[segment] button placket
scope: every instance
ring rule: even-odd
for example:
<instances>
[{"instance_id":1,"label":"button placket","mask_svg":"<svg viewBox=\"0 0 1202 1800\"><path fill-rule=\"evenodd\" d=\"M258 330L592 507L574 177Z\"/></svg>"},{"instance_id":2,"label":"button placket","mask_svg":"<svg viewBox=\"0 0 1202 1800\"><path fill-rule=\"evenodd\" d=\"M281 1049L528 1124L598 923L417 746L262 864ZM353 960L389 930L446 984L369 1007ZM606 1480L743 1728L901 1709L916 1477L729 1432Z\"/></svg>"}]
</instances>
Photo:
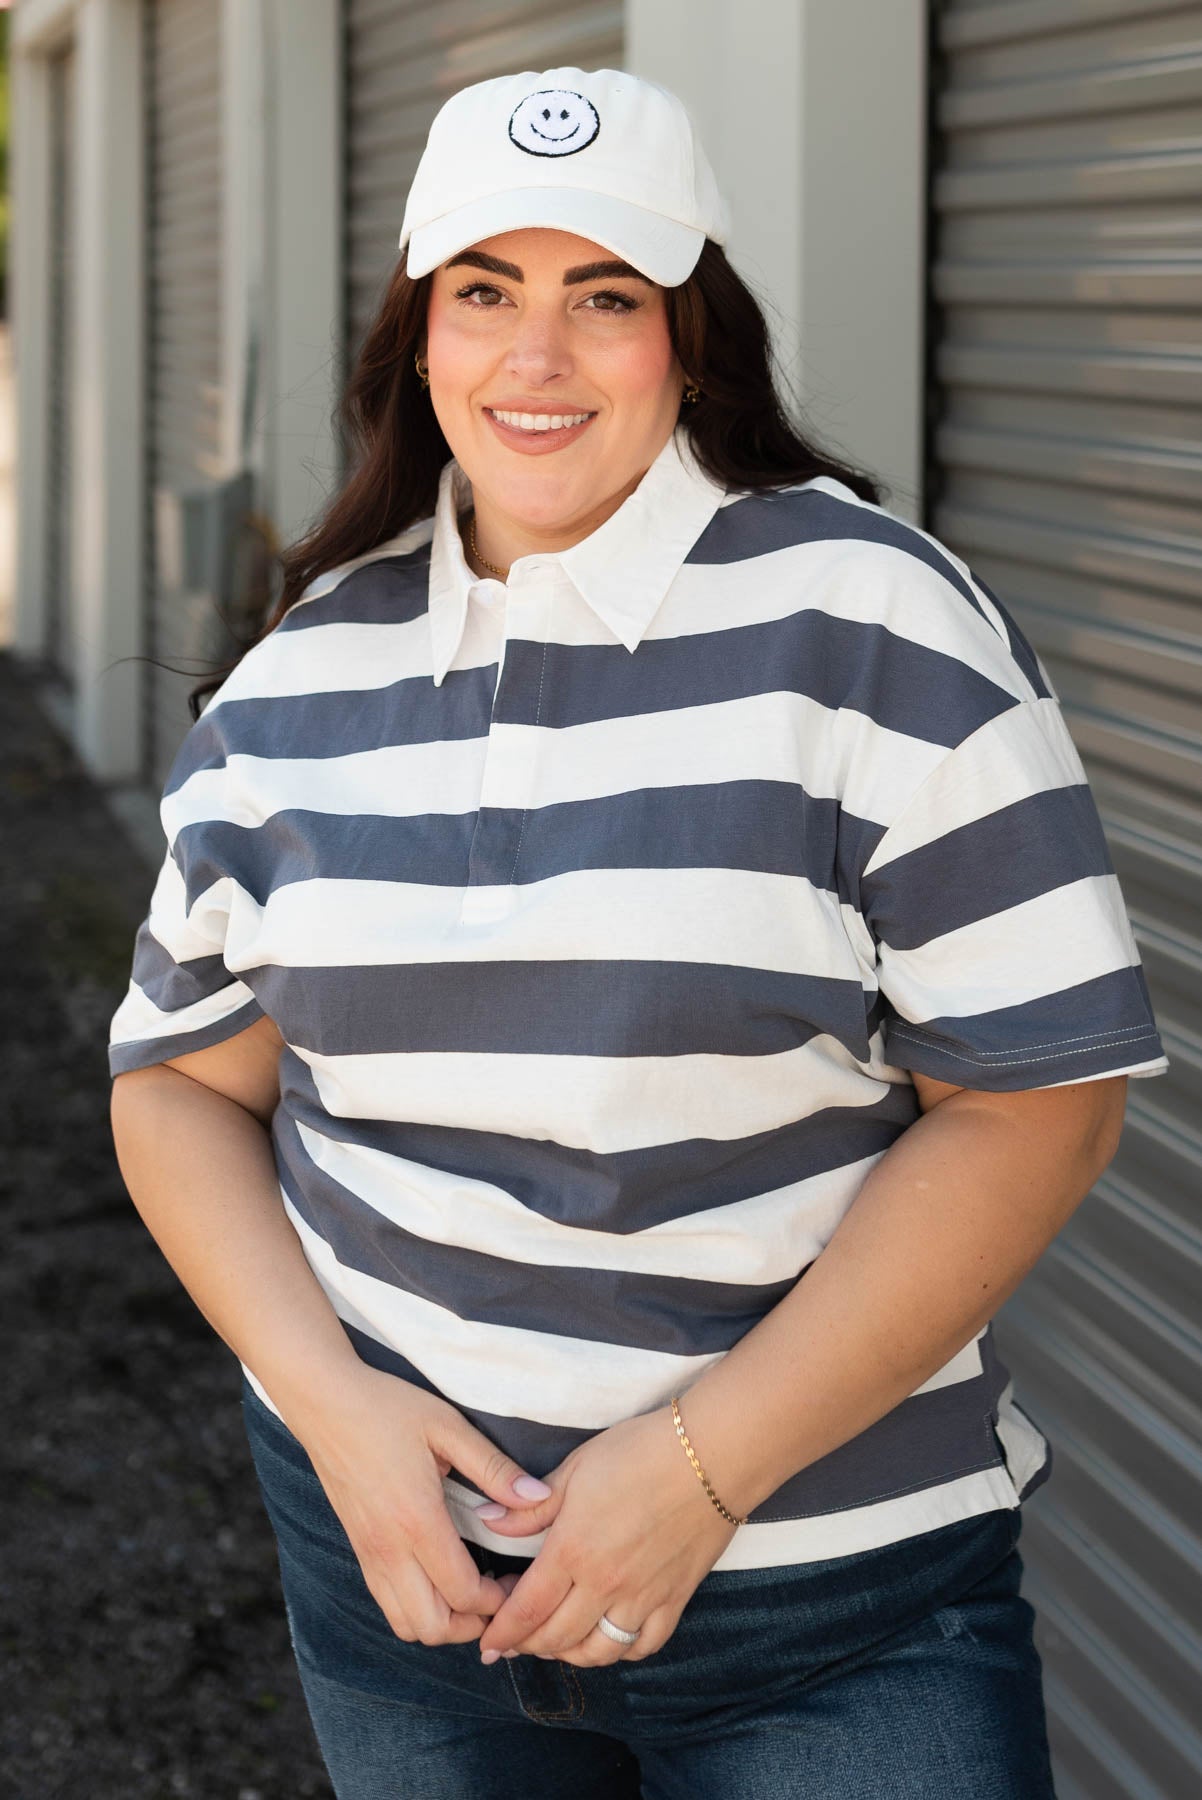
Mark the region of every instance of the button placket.
<instances>
[{"instance_id":1,"label":"button placket","mask_svg":"<svg viewBox=\"0 0 1202 1800\"><path fill-rule=\"evenodd\" d=\"M506 727L502 714L528 713L536 726L540 715L552 600L551 591L529 576L506 595L501 647L482 773L479 806L470 844L468 880L460 905L460 920L465 923L485 922L510 910L514 902L513 882L521 850L527 810L524 802L532 792L534 740L520 728ZM517 636L531 642L537 654L538 676L533 675L535 657L509 655L510 640ZM533 709L507 703L523 699L519 684L534 680Z\"/></svg>"}]
</instances>

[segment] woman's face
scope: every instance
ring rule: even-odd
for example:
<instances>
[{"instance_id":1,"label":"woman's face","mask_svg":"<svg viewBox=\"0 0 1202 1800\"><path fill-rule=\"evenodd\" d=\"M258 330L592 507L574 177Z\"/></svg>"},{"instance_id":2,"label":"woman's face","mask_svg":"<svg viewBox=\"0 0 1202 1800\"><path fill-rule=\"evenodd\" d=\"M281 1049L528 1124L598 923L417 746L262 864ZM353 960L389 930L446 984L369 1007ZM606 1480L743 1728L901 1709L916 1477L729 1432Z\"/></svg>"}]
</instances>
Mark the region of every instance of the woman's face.
<instances>
[{"instance_id":1,"label":"woman's face","mask_svg":"<svg viewBox=\"0 0 1202 1800\"><path fill-rule=\"evenodd\" d=\"M427 354L431 400L448 445L472 484L480 520L502 536L507 528L562 549L603 522L632 490L666 442L677 420L684 377L670 341L663 290L597 243L556 229L526 228L484 239L433 271L427 317Z\"/></svg>"}]
</instances>

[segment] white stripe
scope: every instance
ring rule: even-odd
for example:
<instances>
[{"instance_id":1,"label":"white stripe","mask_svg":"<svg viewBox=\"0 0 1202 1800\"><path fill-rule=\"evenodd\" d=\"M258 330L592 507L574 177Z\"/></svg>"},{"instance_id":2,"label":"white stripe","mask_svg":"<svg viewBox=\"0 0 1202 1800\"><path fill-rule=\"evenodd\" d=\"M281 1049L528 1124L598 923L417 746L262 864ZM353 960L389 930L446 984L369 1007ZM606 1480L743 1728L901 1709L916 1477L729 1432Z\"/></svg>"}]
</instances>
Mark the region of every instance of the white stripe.
<instances>
[{"instance_id":1,"label":"white stripe","mask_svg":"<svg viewBox=\"0 0 1202 1800\"><path fill-rule=\"evenodd\" d=\"M996 1429L1016 1491L1020 1492L1044 1461L1046 1440L1041 1432L1014 1401L1014 1383L1010 1378L999 1397Z\"/></svg>"},{"instance_id":2,"label":"white stripe","mask_svg":"<svg viewBox=\"0 0 1202 1800\"><path fill-rule=\"evenodd\" d=\"M647 637L661 640L780 620L806 612L889 630L894 636L953 659L1024 700L1031 690L997 630L970 607L948 577L891 544L849 539L830 539L783 547L746 562L719 566L684 564L663 608L652 621ZM589 628L571 614L571 640ZM562 641L566 628L561 624L555 635Z\"/></svg>"},{"instance_id":3,"label":"white stripe","mask_svg":"<svg viewBox=\"0 0 1202 1800\"><path fill-rule=\"evenodd\" d=\"M837 797L857 816L887 824L946 753L945 748L875 724L862 715L826 708L805 696L780 691L711 704L555 728L496 723L489 737L384 747L329 758L265 758L235 753L222 769L199 770L161 803L170 841L187 825L216 817L251 826L286 808L395 817L475 811L478 806L529 808L621 794L649 787L719 783L750 779L799 781L811 797Z\"/></svg>"},{"instance_id":4,"label":"white stripe","mask_svg":"<svg viewBox=\"0 0 1202 1800\"><path fill-rule=\"evenodd\" d=\"M412 1363L443 1394L453 1394L458 1406L550 1426L596 1431L663 1404L672 1393L683 1391L726 1354L722 1351L695 1355L675 1354L462 1318L453 1311L343 1264L327 1242L309 1227L281 1188L285 1210L300 1238L306 1258L338 1317ZM913 1393L922 1393L977 1377L981 1371L979 1345L981 1333Z\"/></svg>"},{"instance_id":5,"label":"white stripe","mask_svg":"<svg viewBox=\"0 0 1202 1800\"><path fill-rule=\"evenodd\" d=\"M1156 1058L1135 1063L1120 1063L1116 1066L1090 1075L1074 1076L1059 1081L1047 1083L1032 1082L1024 1085L1033 1088L1039 1087L1050 1088L1079 1084L1088 1081L1110 1079L1122 1074L1137 1079L1165 1072L1171 1065L1166 1054ZM1114 1054L1121 1056L1123 1040L1118 1040ZM1133 1038L1132 1043L1141 1041Z\"/></svg>"},{"instance_id":6,"label":"white stripe","mask_svg":"<svg viewBox=\"0 0 1202 1800\"><path fill-rule=\"evenodd\" d=\"M888 507L868 501L831 477L817 477L812 484L833 493L853 505L874 513L895 525L899 524L932 548L937 562L950 565L973 594L991 629L995 632L1005 649L1007 662L1013 658L1009 631L997 608L974 577L968 564L935 535L892 512ZM1022 683L1021 693L1027 698L1036 698L1034 690L1016 660L1010 663L1013 681ZM961 596L962 618L967 629L977 616Z\"/></svg>"},{"instance_id":7,"label":"white stripe","mask_svg":"<svg viewBox=\"0 0 1202 1800\"><path fill-rule=\"evenodd\" d=\"M454 1394L456 1406L582 1430L601 1429L660 1403L660 1397L690 1384L725 1354L677 1355L526 1329L465 1320L447 1309L342 1264L326 1242L307 1226L281 1188L285 1211L299 1234L306 1258L339 1317L381 1343L396 1348L444 1394Z\"/></svg>"},{"instance_id":8,"label":"white stripe","mask_svg":"<svg viewBox=\"0 0 1202 1800\"><path fill-rule=\"evenodd\" d=\"M428 621L424 610L416 618L395 622L346 622L336 620L272 634L237 669L244 672L232 697L240 701L269 697L280 698L338 691L375 690L407 678L431 675L431 663Z\"/></svg>"},{"instance_id":9,"label":"white stripe","mask_svg":"<svg viewBox=\"0 0 1202 1800\"><path fill-rule=\"evenodd\" d=\"M264 758L242 754L231 755L224 769L199 770L163 801L164 825L172 840L187 826L216 818L252 828L282 810L297 808L341 816L376 815L404 817L433 813L455 814L477 810L488 742L484 737L385 747L328 758Z\"/></svg>"},{"instance_id":10,"label":"white stripe","mask_svg":"<svg viewBox=\"0 0 1202 1800\"><path fill-rule=\"evenodd\" d=\"M490 805L534 807L655 787L758 779L798 781L812 798L840 796L846 809L860 817L887 823L946 753L945 748L878 725L863 715L825 707L810 697L782 690L727 701L597 721L554 730L534 726L494 725L490 753Z\"/></svg>"},{"instance_id":11,"label":"white stripe","mask_svg":"<svg viewBox=\"0 0 1202 1800\"><path fill-rule=\"evenodd\" d=\"M801 877L714 867L582 869L520 885L518 900L502 934L460 921L462 888L395 880L312 879L290 882L274 891L262 906L242 890L233 905L226 954L232 968L276 964L298 968L581 959L688 962L724 966L860 981L862 970L849 942L838 898Z\"/></svg>"},{"instance_id":12,"label":"white stripe","mask_svg":"<svg viewBox=\"0 0 1202 1800\"><path fill-rule=\"evenodd\" d=\"M1006 807L1041 793L1085 783L1086 777L1077 751L1054 701L1040 700L1023 703L982 726L955 749L916 794L876 848L865 868L866 877L891 861Z\"/></svg>"},{"instance_id":13,"label":"white stripe","mask_svg":"<svg viewBox=\"0 0 1202 1800\"><path fill-rule=\"evenodd\" d=\"M882 1546L965 1519L1016 1505L1011 1480L995 1467L897 1498L806 1518L750 1523L741 1526L713 1565L712 1572L791 1565L849 1555ZM500 1536L474 1514L477 1497L461 1484L446 1476L442 1492L459 1535L493 1550L534 1557L545 1541L548 1531L524 1536Z\"/></svg>"},{"instance_id":14,"label":"white stripe","mask_svg":"<svg viewBox=\"0 0 1202 1800\"><path fill-rule=\"evenodd\" d=\"M536 1267L589 1268L663 1277L746 1284L773 1283L798 1275L825 1247L882 1152L745 1199L678 1217L630 1234L568 1225L534 1212L496 1183L426 1166L378 1149L325 1136L298 1121L296 1129L307 1155L321 1171L390 1222L418 1238Z\"/></svg>"},{"instance_id":15,"label":"white stripe","mask_svg":"<svg viewBox=\"0 0 1202 1800\"><path fill-rule=\"evenodd\" d=\"M880 986L902 1018L915 1024L943 1017L964 1018L1040 999L1139 962L1139 957L1123 905L1116 875L1106 874L1077 880L944 934L913 950L899 951L880 945ZM1073 1028L1067 1027L1060 1042L1054 1039L1038 1047L1048 1051L1071 1049Z\"/></svg>"},{"instance_id":16,"label":"white stripe","mask_svg":"<svg viewBox=\"0 0 1202 1800\"><path fill-rule=\"evenodd\" d=\"M112 1018L109 1033L109 1045L116 1047L138 1042L147 1042L197 1031L230 1015L254 997L252 991L239 981L233 981L205 998L170 1012L160 1010L136 982L131 980L126 994Z\"/></svg>"},{"instance_id":17,"label":"white stripe","mask_svg":"<svg viewBox=\"0 0 1202 1800\"><path fill-rule=\"evenodd\" d=\"M287 699L315 693L379 691L403 680L430 679L432 672L430 625L425 609L416 617L394 622L341 620L334 616L297 630L276 632L250 651L227 680L237 685L224 697L242 700L261 698ZM476 603L469 611L464 637L454 663L455 669L487 666L497 661L502 641L503 616L499 609Z\"/></svg>"},{"instance_id":18,"label":"white stripe","mask_svg":"<svg viewBox=\"0 0 1202 1800\"><path fill-rule=\"evenodd\" d=\"M695 1138L731 1140L790 1124L826 1107L869 1107L881 1098L880 1081L865 1074L835 1038L821 1034L795 1049L761 1056L703 1054L634 1058L518 1053L412 1052L327 1056L293 1045L310 1067L324 1110L339 1117L403 1120L504 1133L607 1154Z\"/></svg>"},{"instance_id":19,"label":"white stripe","mask_svg":"<svg viewBox=\"0 0 1202 1800\"><path fill-rule=\"evenodd\" d=\"M195 899L191 909L187 910L185 881L169 852L161 865L150 901L146 921L152 936L176 963L220 954L224 944L230 896L234 885L230 877L220 877Z\"/></svg>"}]
</instances>

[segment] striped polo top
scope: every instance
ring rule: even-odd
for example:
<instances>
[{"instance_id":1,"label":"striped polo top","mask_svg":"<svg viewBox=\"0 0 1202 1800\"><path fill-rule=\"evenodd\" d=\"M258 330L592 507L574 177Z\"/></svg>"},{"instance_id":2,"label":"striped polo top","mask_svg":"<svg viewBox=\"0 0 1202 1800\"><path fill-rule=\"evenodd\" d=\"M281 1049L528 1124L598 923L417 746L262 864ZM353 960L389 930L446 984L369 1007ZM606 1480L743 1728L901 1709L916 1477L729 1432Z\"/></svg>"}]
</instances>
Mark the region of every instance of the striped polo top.
<instances>
[{"instance_id":1,"label":"striped polo top","mask_svg":"<svg viewBox=\"0 0 1202 1800\"><path fill-rule=\"evenodd\" d=\"M453 459L444 468L433 516L313 583L270 634L247 653L185 735L161 795L166 851L109 1039L113 1075L220 1042L267 1013L285 1040L271 1134L283 1204L315 1273L361 1357L445 1398L528 1471L544 1476L581 1440L681 1393L791 1290L833 1234L871 1169L920 1113L910 1070L974 1089L1018 1090L1167 1068L1135 942L1087 780L1043 667L990 589L939 540L825 475L773 493L729 492L704 474L679 427L629 497L595 532L565 552L519 557L506 584L470 572L457 529L471 486ZM1018 1403L988 1325L880 1421L784 1482L733 1536L716 1569L833 1558L1022 1501L1050 1472L1051 1445ZM483 1495L455 1469L443 1489L460 1534L496 1550L534 1555L545 1534L501 1539L470 1509Z\"/></svg>"}]
</instances>

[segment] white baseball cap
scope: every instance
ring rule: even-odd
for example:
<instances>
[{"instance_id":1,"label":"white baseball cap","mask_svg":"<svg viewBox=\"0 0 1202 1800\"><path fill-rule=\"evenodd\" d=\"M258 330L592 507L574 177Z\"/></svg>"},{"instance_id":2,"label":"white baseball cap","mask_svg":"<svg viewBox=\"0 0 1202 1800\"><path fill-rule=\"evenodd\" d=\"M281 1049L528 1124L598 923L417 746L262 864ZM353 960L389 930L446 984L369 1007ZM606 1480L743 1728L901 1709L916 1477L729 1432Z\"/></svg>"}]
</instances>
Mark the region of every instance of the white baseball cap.
<instances>
[{"instance_id":1,"label":"white baseball cap","mask_svg":"<svg viewBox=\"0 0 1202 1800\"><path fill-rule=\"evenodd\" d=\"M408 247L407 274L417 278L475 242L510 230L535 226L564 230L600 243L662 286L677 286L691 274L707 237L723 245L729 228L728 212L687 110L671 91L622 71L564 67L499 77L468 86L449 98L435 117L407 199L398 247Z\"/></svg>"}]
</instances>

